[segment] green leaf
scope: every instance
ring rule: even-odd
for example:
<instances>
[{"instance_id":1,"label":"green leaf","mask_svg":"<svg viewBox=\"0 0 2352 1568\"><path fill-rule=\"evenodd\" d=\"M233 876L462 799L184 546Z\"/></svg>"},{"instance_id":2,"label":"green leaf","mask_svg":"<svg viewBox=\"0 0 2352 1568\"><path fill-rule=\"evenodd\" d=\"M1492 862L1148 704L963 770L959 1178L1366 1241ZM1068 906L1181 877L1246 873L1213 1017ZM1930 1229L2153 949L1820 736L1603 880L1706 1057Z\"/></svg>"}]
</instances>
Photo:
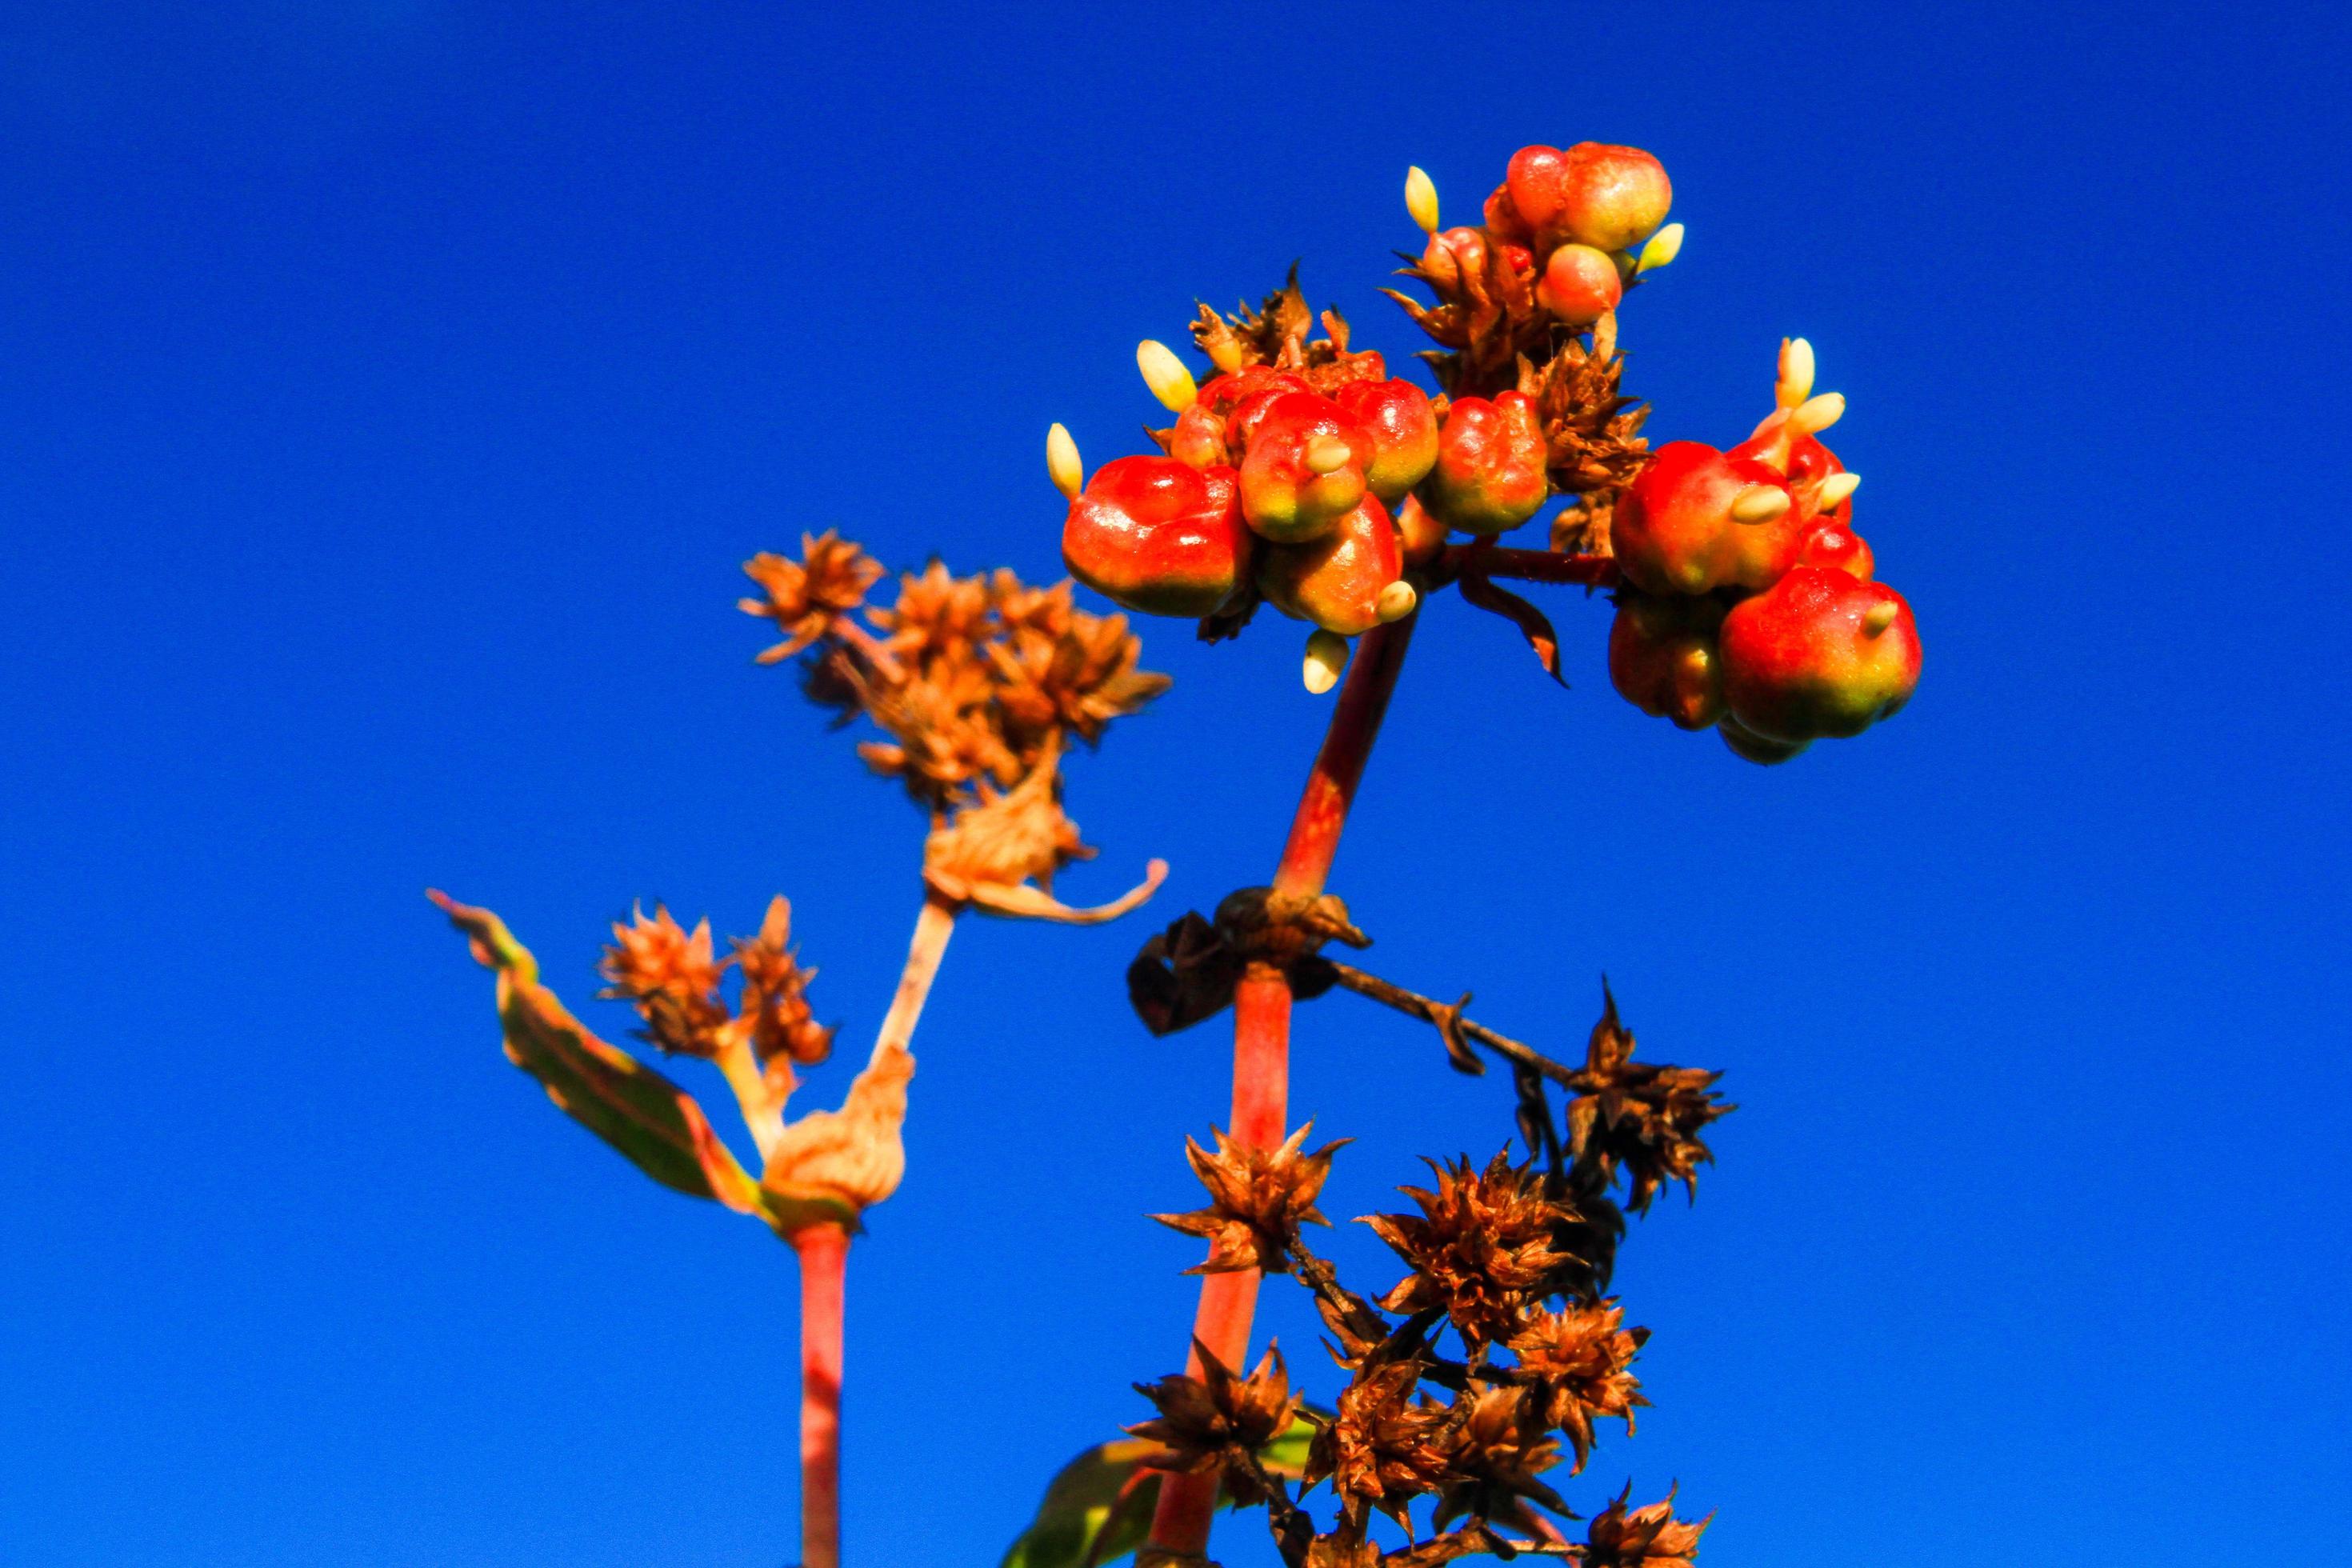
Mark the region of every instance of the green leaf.
<instances>
[{"instance_id":1,"label":"green leaf","mask_svg":"<svg viewBox=\"0 0 2352 1568\"><path fill-rule=\"evenodd\" d=\"M469 941L475 957L498 975L498 1004L509 1058L541 1082L551 1100L666 1187L775 1221L758 1184L720 1141L698 1101L665 1076L587 1032L539 980L536 961L493 913L434 894L434 899Z\"/></svg>"},{"instance_id":2,"label":"green leaf","mask_svg":"<svg viewBox=\"0 0 2352 1568\"><path fill-rule=\"evenodd\" d=\"M1053 1479L1030 1526L1005 1553L999 1568L1094 1568L1131 1554L1146 1542L1160 1485L1160 1473L1141 1468L1141 1461L1158 1449L1148 1440L1129 1438L1105 1444L1080 1454ZM1303 1415L1259 1451L1268 1472L1293 1479L1302 1474L1316 1425Z\"/></svg>"}]
</instances>

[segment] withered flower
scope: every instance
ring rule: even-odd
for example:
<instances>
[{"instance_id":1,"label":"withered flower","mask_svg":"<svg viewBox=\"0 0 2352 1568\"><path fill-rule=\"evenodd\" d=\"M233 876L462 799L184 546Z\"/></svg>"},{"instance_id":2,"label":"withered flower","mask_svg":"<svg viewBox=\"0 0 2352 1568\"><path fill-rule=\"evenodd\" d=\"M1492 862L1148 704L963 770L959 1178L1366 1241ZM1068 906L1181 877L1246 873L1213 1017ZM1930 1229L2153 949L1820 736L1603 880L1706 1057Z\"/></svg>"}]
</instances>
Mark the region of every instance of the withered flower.
<instances>
[{"instance_id":1,"label":"withered flower","mask_svg":"<svg viewBox=\"0 0 2352 1568\"><path fill-rule=\"evenodd\" d=\"M1604 988L1605 1011L1591 1035L1578 1097L1568 1107L1567 1121L1570 1148L1578 1158L1592 1161L1608 1178L1622 1168L1630 1183L1627 1205L1638 1213L1647 1211L1658 1189L1669 1181L1681 1180L1694 1195L1698 1164L1712 1162L1711 1152L1697 1135L1708 1123L1735 1109L1711 1089L1721 1072L1633 1062L1634 1037L1621 1022L1613 998Z\"/></svg>"},{"instance_id":2,"label":"withered flower","mask_svg":"<svg viewBox=\"0 0 2352 1568\"><path fill-rule=\"evenodd\" d=\"M991 635L992 596L988 581L981 576L955 577L940 561L933 559L921 574L903 574L898 595L892 606L869 608L867 617L884 635L884 646L899 659L918 662L939 654L970 653Z\"/></svg>"},{"instance_id":3,"label":"withered flower","mask_svg":"<svg viewBox=\"0 0 2352 1568\"><path fill-rule=\"evenodd\" d=\"M1058 740L1050 742L1028 776L1012 791L1001 794L983 784L980 802L961 808L947 825L932 831L925 845L924 876L932 891L950 901L996 914L1052 920L1068 923L1093 923L1115 918L1147 899L1166 873L1165 862L1150 861L1145 881L1112 903L1084 910L1062 904L1050 894L1052 877L1064 864L1093 856L1059 805Z\"/></svg>"},{"instance_id":4,"label":"withered flower","mask_svg":"<svg viewBox=\"0 0 2352 1568\"><path fill-rule=\"evenodd\" d=\"M689 934L659 904L653 918L634 907L630 923L614 923L614 942L607 946L597 970L609 984L600 996L632 1000L648 1026L641 1035L665 1051L703 1057L713 1057L721 1046L720 1031L732 1016L717 992L727 961L715 960L710 926L706 919Z\"/></svg>"},{"instance_id":5,"label":"withered flower","mask_svg":"<svg viewBox=\"0 0 2352 1568\"><path fill-rule=\"evenodd\" d=\"M1343 1506L1352 1512L1367 1506L1379 1509L1410 1530L1409 1505L1413 1498L1435 1491L1448 1476L1450 1460L1445 1430L1452 1417L1446 1408L1416 1393L1422 1364L1408 1359L1385 1364L1363 1374L1340 1393L1335 1415L1321 1427L1312 1443L1304 1478L1308 1486L1328 1478Z\"/></svg>"},{"instance_id":6,"label":"withered flower","mask_svg":"<svg viewBox=\"0 0 2352 1568\"><path fill-rule=\"evenodd\" d=\"M1587 1568L1689 1568L1700 1538L1713 1516L1694 1523L1675 1520L1672 1510L1673 1496L1629 1512L1624 1506L1630 1492L1630 1481L1626 1489L1590 1523L1584 1561Z\"/></svg>"},{"instance_id":7,"label":"withered flower","mask_svg":"<svg viewBox=\"0 0 2352 1568\"><path fill-rule=\"evenodd\" d=\"M786 658L826 637L837 618L856 608L884 569L859 546L829 530L821 536L803 535L803 559L798 563L772 552L759 552L742 568L766 593L765 600L745 597L738 605L746 613L774 620L786 640L756 655L760 663L772 663Z\"/></svg>"},{"instance_id":8,"label":"withered flower","mask_svg":"<svg viewBox=\"0 0 2352 1568\"><path fill-rule=\"evenodd\" d=\"M1334 1153L1350 1140L1331 1142L1311 1154L1301 1151L1312 1126L1311 1121L1290 1135L1279 1148L1270 1152L1235 1142L1223 1130L1212 1129L1216 1147L1213 1155L1186 1137L1187 1160L1213 1200L1209 1207L1187 1213L1150 1216L1180 1231L1207 1238L1211 1244L1210 1258L1187 1273L1208 1274L1255 1268L1274 1275L1289 1272L1289 1248L1302 1224L1329 1225L1313 1204L1327 1179Z\"/></svg>"},{"instance_id":9,"label":"withered flower","mask_svg":"<svg viewBox=\"0 0 2352 1568\"><path fill-rule=\"evenodd\" d=\"M894 1194L905 1173L902 1128L908 1107L908 1085L916 1069L915 1058L895 1040L879 1040L850 1087L840 1110L814 1110L784 1126L762 1169L761 1186L784 1195L821 1195L861 1212Z\"/></svg>"},{"instance_id":10,"label":"withered flower","mask_svg":"<svg viewBox=\"0 0 2352 1568\"><path fill-rule=\"evenodd\" d=\"M1482 1519L1512 1517L1523 1498L1561 1513L1569 1512L1558 1494L1538 1476L1559 1462L1559 1449L1541 1424L1526 1389L1504 1385L1464 1393L1459 1399L1467 1405L1454 1430L1449 1455L1449 1477L1442 1486L1433 1522L1439 1528L1465 1514Z\"/></svg>"},{"instance_id":11,"label":"withered flower","mask_svg":"<svg viewBox=\"0 0 2352 1568\"><path fill-rule=\"evenodd\" d=\"M1225 1488L1244 1506L1265 1500L1250 1467L1243 1461L1288 1428L1298 1410L1278 1349L1271 1347L1249 1377L1238 1377L1196 1340L1194 1348L1203 1370L1201 1380L1183 1373L1165 1375L1155 1384L1134 1385L1160 1412L1156 1418L1127 1428L1130 1435L1160 1444L1161 1451L1142 1461L1150 1468L1184 1473L1222 1470Z\"/></svg>"},{"instance_id":12,"label":"withered flower","mask_svg":"<svg viewBox=\"0 0 2352 1568\"><path fill-rule=\"evenodd\" d=\"M1422 1208L1421 1215L1384 1215L1364 1220L1415 1270L1380 1301L1388 1310L1409 1313L1442 1307L1457 1330L1473 1344L1506 1341L1517 1332L1527 1304L1549 1291L1574 1259L1551 1247L1552 1236L1568 1211L1545 1194L1543 1179L1531 1165L1514 1168L1506 1152L1497 1153L1483 1173L1474 1173L1467 1157L1444 1165L1427 1161L1439 1181L1435 1191L1402 1188Z\"/></svg>"},{"instance_id":13,"label":"withered flower","mask_svg":"<svg viewBox=\"0 0 2352 1568\"><path fill-rule=\"evenodd\" d=\"M1073 608L1067 582L1051 590L1026 590L1013 579L1013 603L1005 610L1006 636L984 649L998 684L995 695L1007 744L1027 759L1051 736L1066 732L1091 744L1097 742L1112 719L1133 714L1169 688L1170 677L1139 669L1140 645L1124 616L1099 616Z\"/></svg>"},{"instance_id":14,"label":"withered flower","mask_svg":"<svg viewBox=\"0 0 2352 1568\"><path fill-rule=\"evenodd\" d=\"M1648 1404L1628 1366L1648 1337L1647 1329L1623 1329L1622 1306L1612 1300L1537 1313L1507 1346L1517 1358L1518 1370L1547 1426L1559 1429L1568 1439L1576 1456L1572 1474L1585 1467L1593 1443L1592 1421L1599 1416L1623 1418L1631 1434L1634 1407Z\"/></svg>"},{"instance_id":15,"label":"withered flower","mask_svg":"<svg viewBox=\"0 0 2352 1568\"><path fill-rule=\"evenodd\" d=\"M1008 787L1021 776L1019 757L1007 744L991 707L996 686L986 665L971 648L930 657L916 672L893 681L867 677L862 690L866 715L893 739L889 742L867 742L858 745L859 754L877 774L900 778L919 802L936 811L970 797L973 782L989 779Z\"/></svg>"},{"instance_id":16,"label":"withered flower","mask_svg":"<svg viewBox=\"0 0 2352 1568\"><path fill-rule=\"evenodd\" d=\"M1547 443L1549 473L1555 489L1579 494L1595 493L1611 497L1630 483L1650 458L1647 442L1639 436L1649 408L1619 389L1624 360L1615 353L1613 324L1596 328L1591 349L1571 337L1539 369L1523 360L1518 370L1518 389L1533 398ZM1605 522L1599 537L1604 544L1608 537Z\"/></svg>"},{"instance_id":17,"label":"withered flower","mask_svg":"<svg viewBox=\"0 0 2352 1568\"><path fill-rule=\"evenodd\" d=\"M1317 1537L1309 1545L1305 1559L1305 1568L1381 1568L1387 1555L1377 1543L1369 1540L1349 1542L1336 1535Z\"/></svg>"},{"instance_id":18,"label":"withered flower","mask_svg":"<svg viewBox=\"0 0 2352 1568\"><path fill-rule=\"evenodd\" d=\"M822 1062L830 1054L835 1030L815 1022L804 992L818 971L802 967L789 946L790 904L781 896L772 901L757 937L734 939L735 961L744 982L737 1016L749 1026L750 1039L762 1063L780 1057L797 1066L811 1066Z\"/></svg>"}]
</instances>

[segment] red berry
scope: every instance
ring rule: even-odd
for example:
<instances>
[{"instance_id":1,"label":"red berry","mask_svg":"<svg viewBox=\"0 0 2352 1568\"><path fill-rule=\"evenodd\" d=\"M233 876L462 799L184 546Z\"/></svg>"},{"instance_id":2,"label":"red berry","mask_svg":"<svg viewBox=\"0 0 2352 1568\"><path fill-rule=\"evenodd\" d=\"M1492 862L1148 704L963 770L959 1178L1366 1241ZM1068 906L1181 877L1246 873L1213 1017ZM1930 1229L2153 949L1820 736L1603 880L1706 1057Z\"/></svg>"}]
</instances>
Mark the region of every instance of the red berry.
<instances>
[{"instance_id":1,"label":"red berry","mask_svg":"<svg viewBox=\"0 0 2352 1568\"><path fill-rule=\"evenodd\" d=\"M1563 185L1567 174L1566 156L1559 148L1538 144L1522 148L1509 160L1503 194L1528 230L1538 238L1558 226L1564 205Z\"/></svg>"},{"instance_id":2,"label":"red berry","mask_svg":"<svg viewBox=\"0 0 2352 1568\"><path fill-rule=\"evenodd\" d=\"M1617 308L1622 295L1622 280L1613 258L1589 246L1572 244L1560 246L1550 255L1536 289L1538 301L1555 318L1575 328L1591 325Z\"/></svg>"},{"instance_id":3,"label":"red berry","mask_svg":"<svg viewBox=\"0 0 2352 1568\"><path fill-rule=\"evenodd\" d=\"M1213 377L1198 390L1195 405L1229 418L1240 403L1266 391L1307 391L1307 384L1297 374L1257 363Z\"/></svg>"},{"instance_id":4,"label":"red berry","mask_svg":"<svg viewBox=\"0 0 2352 1568\"><path fill-rule=\"evenodd\" d=\"M1875 568L1873 553L1866 542L1835 514L1816 519L1808 528L1801 540L1795 565L1832 568L1861 580L1869 581Z\"/></svg>"},{"instance_id":5,"label":"red berry","mask_svg":"<svg viewBox=\"0 0 2352 1568\"><path fill-rule=\"evenodd\" d=\"M1385 502L1394 504L1425 476L1437 459L1439 436L1437 423L1428 396L1411 382L1395 379L1353 383L1341 387L1333 395L1333 402L1371 437L1373 452L1366 471L1369 488Z\"/></svg>"},{"instance_id":6,"label":"red berry","mask_svg":"<svg viewBox=\"0 0 2352 1568\"><path fill-rule=\"evenodd\" d=\"M1651 153L1633 147L1582 142L1565 153L1558 189L1558 225L1563 238L1607 251L1623 250L1636 245L1663 223L1671 206L1671 185L1662 163Z\"/></svg>"},{"instance_id":7,"label":"red berry","mask_svg":"<svg viewBox=\"0 0 2352 1568\"><path fill-rule=\"evenodd\" d=\"M1612 546L1627 582L1647 593L1696 595L1725 586L1766 587L1793 564L1804 526L1781 475L1754 459L1735 457L1698 442L1674 442L1661 448L1620 500L1612 523Z\"/></svg>"},{"instance_id":8,"label":"red berry","mask_svg":"<svg viewBox=\"0 0 2352 1568\"><path fill-rule=\"evenodd\" d=\"M1609 641L1608 662L1612 683L1620 695L1647 714L1667 718L1685 730L1700 730L1717 721L1724 704L1717 633L1726 613L1714 598L1655 597L1627 591L1620 595Z\"/></svg>"},{"instance_id":9,"label":"red berry","mask_svg":"<svg viewBox=\"0 0 2352 1568\"><path fill-rule=\"evenodd\" d=\"M1419 266L1434 289L1447 296L1459 292L1464 274L1482 279L1486 268L1488 241L1486 233L1475 227L1455 227L1430 235Z\"/></svg>"},{"instance_id":10,"label":"red berry","mask_svg":"<svg viewBox=\"0 0 2352 1568\"><path fill-rule=\"evenodd\" d=\"M1155 615L1196 617L1213 612L1245 577L1254 544L1239 510L1236 475L1229 467L1198 470L1171 457L1136 456L1114 459L1097 471L1070 507L1063 537L1064 559L1074 577L1127 608Z\"/></svg>"},{"instance_id":11,"label":"red berry","mask_svg":"<svg viewBox=\"0 0 2352 1568\"><path fill-rule=\"evenodd\" d=\"M1367 494L1325 537L1307 542L1263 549L1257 563L1257 584L1267 601L1284 613L1342 636L1354 636L1381 624L1377 607L1382 591L1402 575L1402 563L1397 530L1379 499Z\"/></svg>"},{"instance_id":12,"label":"red berry","mask_svg":"<svg viewBox=\"0 0 2352 1568\"><path fill-rule=\"evenodd\" d=\"M1281 393L1256 412L1239 473L1243 511L1251 529L1277 542L1299 542L1327 534L1367 493L1366 464L1373 450L1373 439L1333 402L1311 392ZM1252 409L1237 409L1234 424L1252 420Z\"/></svg>"},{"instance_id":13,"label":"red berry","mask_svg":"<svg viewBox=\"0 0 2352 1568\"><path fill-rule=\"evenodd\" d=\"M1496 534L1528 520L1550 493L1546 471L1548 450L1532 400L1514 391L1497 394L1492 401L1473 396L1454 400L1440 436L1437 461L1416 492L1432 514L1449 526L1479 534Z\"/></svg>"},{"instance_id":14,"label":"red berry","mask_svg":"<svg viewBox=\"0 0 2352 1568\"><path fill-rule=\"evenodd\" d=\"M1766 738L1790 742L1855 735L1904 707L1916 685L1922 655L1917 631L1909 605L1894 589L1828 567L1795 567L1766 591L1740 603L1727 614L1721 631L1726 700L1730 712L1744 727Z\"/></svg>"},{"instance_id":15,"label":"red berry","mask_svg":"<svg viewBox=\"0 0 2352 1568\"><path fill-rule=\"evenodd\" d=\"M1179 416L1170 436L1169 455L1196 468L1230 466L1224 419L1198 400Z\"/></svg>"},{"instance_id":16,"label":"red berry","mask_svg":"<svg viewBox=\"0 0 2352 1568\"><path fill-rule=\"evenodd\" d=\"M1534 233L1513 203L1507 184L1498 185L1486 200L1484 206L1485 228L1496 240L1531 247L1535 239Z\"/></svg>"},{"instance_id":17,"label":"red berry","mask_svg":"<svg viewBox=\"0 0 2352 1568\"><path fill-rule=\"evenodd\" d=\"M1444 546L1448 531L1444 523L1428 512L1417 497L1408 495L1394 514L1404 563L1409 566L1422 566L1435 559Z\"/></svg>"}]
</instances>

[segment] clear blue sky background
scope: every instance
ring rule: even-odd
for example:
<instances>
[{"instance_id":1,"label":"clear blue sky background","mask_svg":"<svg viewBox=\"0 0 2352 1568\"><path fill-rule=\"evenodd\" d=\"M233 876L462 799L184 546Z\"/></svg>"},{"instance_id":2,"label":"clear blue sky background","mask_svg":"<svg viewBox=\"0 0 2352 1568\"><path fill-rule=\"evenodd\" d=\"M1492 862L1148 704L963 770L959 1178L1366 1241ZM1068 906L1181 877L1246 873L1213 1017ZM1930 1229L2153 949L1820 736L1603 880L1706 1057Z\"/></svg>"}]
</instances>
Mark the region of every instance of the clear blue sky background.
<instances>
[{"instance_id":1,"label":"clear blue sky background","mask_svg":"<svg viewBox=\"0 0 2352 1568\"><path fill-rule=\"evenodd\" d=\"M499 1059L486 980L422 899L428 882L501 910L588 1013L602 924L642 895L743 931L782 889L853 1059L871 1035L912 918L919 824L801 701L731 605L746 554L840 523L891 561L1059 572L1040 435L1059 417L1097 463L1138 442L1134 341L1272 283L1291 258L1383 348L1418 346L1377 294L1415 161L1463 218L1525 141L1627 140L1666 159L1690 246L1626 318L1660 437L1735 439L1759 413L1778 338L1812 337L1879 560L1924 622L1927 684L1896 723L1769 773L1633 712L1606 689L1603 605L1554 595L1574 691L1551 689L1499 622L1441 604L1417 650L1337 878L1397 980L1477 995L1496 1026L1572 1049L1610 973L1647 1055L1724 1068L1738 1101L1696 1208L1662 1203L1621 1269L1656 1408L1570 1489L1590 1506L1622 1482L1720 1511L1707 1559L1762 1565L2352 1559L2345 1426L2347 552L2345 24L2334 7L1487 6L875 11L759 5L238 4L170 21L152 6L9 7L0 20L0 875L12 896L10 1069L0 1149L0 1559L17 1564L780 1564L793 1553L793 1268L756 1224L653 1189ZM992 1563L1061 1459L1141 1413L1127 1384L1177 1363L1193 1246L1138 1217L1189 1202L1178 1140L1223 1114L1222 1028L1151 1043L1126 1013L1118 975L1148 921L1092 932L977 922L958 939L919 1041L909 1178L855 1260L847 1510L856 1563ZM1265 876L1321 718L1281 624L1215 650L1161 623L1146 638L1174 693L1073 769L1072 808L1105 857L1068 886L1107 894L1155 854L1175 866L1156 920ZM1505 1086L1450 1076L1426 1033L1339 996L1302 1016L1294 1105L1351 1147L1324 1206L1370 1213L1422 1152L1489 1152L1507 1128ZM1279 1296L1272 1324L1327 1394L1308 1314ZM1229 1564L1271 1561L1255 1531L1222 1538ZM1378 1273L1370 1237L1343 1226L1342 1262Z\"/></svg>"}]
</instances>

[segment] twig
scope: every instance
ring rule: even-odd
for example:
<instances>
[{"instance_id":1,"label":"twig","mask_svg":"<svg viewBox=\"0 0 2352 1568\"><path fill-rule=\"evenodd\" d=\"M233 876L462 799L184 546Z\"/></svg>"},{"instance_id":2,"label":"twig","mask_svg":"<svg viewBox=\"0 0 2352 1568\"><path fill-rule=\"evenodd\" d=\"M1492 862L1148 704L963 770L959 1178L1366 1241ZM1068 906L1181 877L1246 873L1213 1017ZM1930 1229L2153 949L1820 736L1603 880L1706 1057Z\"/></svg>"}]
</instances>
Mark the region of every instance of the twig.
<instances>
[{"instance_id":1,"label":"twig","mask_svg":"<svg viewBox=\"0 0 2352 1568\"><path fill-rule=\"evenodd\" d=\"M1451 1006L1399 986L1345 963L1331 961L1329 966L1339 986L1446 1030L1449 1019L1461 1035L1482 1045L1511 1062L1580 1093L1591 1088L1587 1074L1543 1055L1534 1048L1460 1015L1461 1003Z\"/></svg>"}]
</instances>

